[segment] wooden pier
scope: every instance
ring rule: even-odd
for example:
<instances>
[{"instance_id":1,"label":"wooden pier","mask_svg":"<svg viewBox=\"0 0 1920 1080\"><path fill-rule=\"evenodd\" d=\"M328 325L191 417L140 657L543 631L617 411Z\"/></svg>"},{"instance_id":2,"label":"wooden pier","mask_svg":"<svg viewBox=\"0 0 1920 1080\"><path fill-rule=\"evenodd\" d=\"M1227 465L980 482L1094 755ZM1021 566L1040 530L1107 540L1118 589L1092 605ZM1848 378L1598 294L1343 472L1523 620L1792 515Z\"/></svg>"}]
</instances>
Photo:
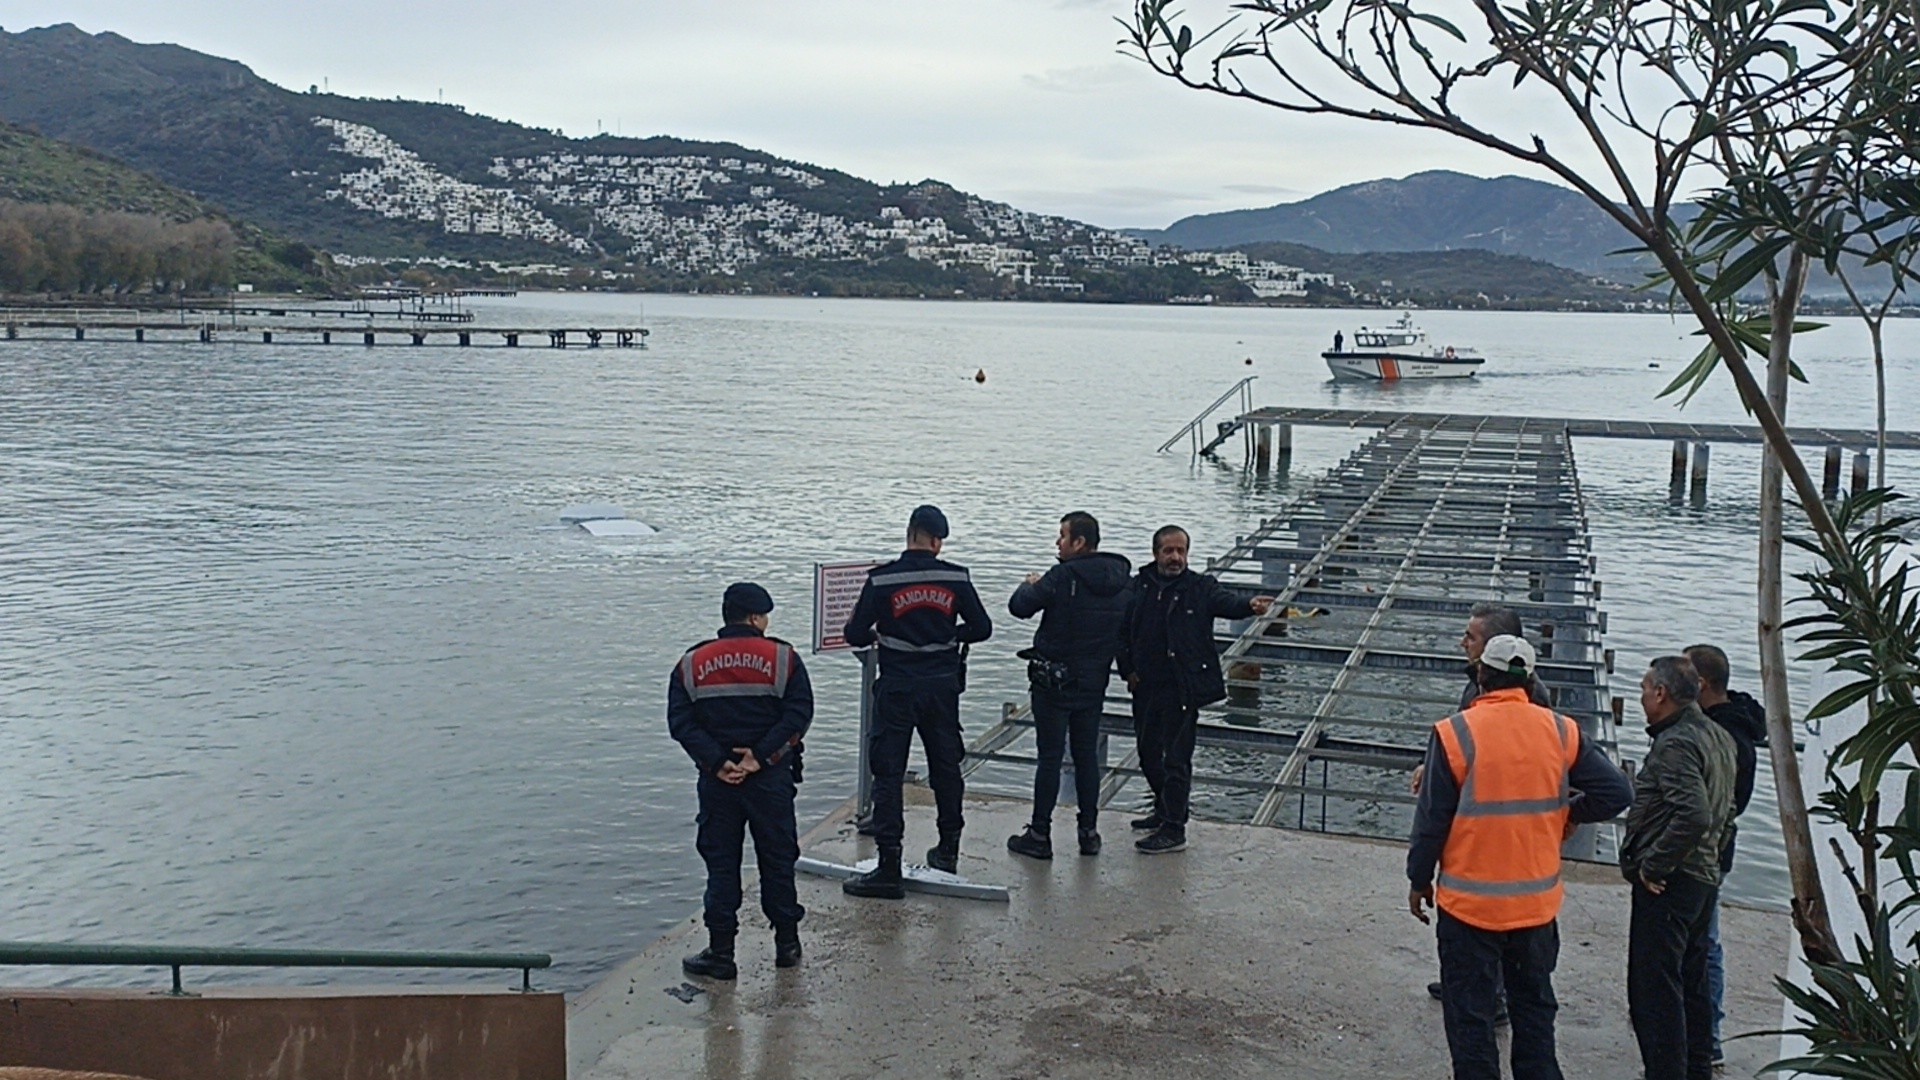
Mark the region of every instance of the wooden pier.
<instances>
[{"instance_id":1,"label":"wooden pier","mask_svg":"<svg viewBox=\"0 0 1920 1080\"><path fill-rule=\"evenodd\" d=\"M15 317L0 312L0 339L8 342L34 340L113 340L147 344L171 343L256 342L261 344L390 345L473 347L477 344L511 348L542 343L551 348L588 347L646 348L647 328L626 326L522 327L420 325L416 323L369 323L349 326L305 320L243 322L231 319L114 318L35 315Z\"/></svg>"}]
</instances>

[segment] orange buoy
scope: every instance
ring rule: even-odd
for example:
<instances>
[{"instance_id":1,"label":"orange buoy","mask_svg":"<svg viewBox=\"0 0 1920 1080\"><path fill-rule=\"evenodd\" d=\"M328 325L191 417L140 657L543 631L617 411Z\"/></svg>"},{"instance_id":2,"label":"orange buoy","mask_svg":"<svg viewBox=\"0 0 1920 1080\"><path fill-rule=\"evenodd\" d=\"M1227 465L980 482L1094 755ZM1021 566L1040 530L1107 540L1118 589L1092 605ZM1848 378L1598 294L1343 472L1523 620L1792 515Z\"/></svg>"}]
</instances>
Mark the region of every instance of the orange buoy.
<instances>
[{"instance_id":1,"label":"orange buoy","mask_svg":"<svg viewBox=\"0 0 1920 1080\"><path fill-rule=\"evenodd\" d=\"M978 369L974 377L974 381L979 384L983 384L987 381L987 377L983 369Z\"/></svg>"}]
</instances>

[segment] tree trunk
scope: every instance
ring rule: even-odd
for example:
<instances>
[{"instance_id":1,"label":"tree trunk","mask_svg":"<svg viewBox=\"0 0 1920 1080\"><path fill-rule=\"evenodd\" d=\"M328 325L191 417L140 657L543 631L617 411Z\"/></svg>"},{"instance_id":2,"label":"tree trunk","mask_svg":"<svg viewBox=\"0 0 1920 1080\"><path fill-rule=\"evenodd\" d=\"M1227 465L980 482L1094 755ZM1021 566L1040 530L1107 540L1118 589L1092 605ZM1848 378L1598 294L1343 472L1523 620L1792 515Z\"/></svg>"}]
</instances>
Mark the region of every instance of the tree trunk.
<instances>
[{"instance_id":1,"label":"tree trunk","mask_svg":"<svg viewBox=\"0 0 1920 1080\"><path fill-rule=\"evenodd\" d=\"M1794 744L1795 727L1788 690L1783 607L1783 461L1770 442L1763 447L1760 499L1757 631L1771 761L1793 894L1793 917L1807 959L1814 963L1834 963L1842 957L1832 930L1810 830L1806 799ZM1789 257L1787 271L1773 300L1766 391L1769 405L1784 426L1787 407L1793 328L1808 269L1806 255L1796 252Z\"/></svg>"}]
</instances>

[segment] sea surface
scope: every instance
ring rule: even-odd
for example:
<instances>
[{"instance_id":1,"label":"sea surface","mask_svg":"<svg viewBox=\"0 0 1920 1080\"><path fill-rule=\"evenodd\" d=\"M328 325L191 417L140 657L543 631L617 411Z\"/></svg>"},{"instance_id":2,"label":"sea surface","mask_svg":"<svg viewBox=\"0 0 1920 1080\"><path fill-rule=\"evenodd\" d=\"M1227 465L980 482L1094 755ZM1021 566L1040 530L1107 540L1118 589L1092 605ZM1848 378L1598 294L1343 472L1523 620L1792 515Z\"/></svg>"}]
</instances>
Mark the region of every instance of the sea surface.
<instances>
[{"instance_id":1,"label":"sea surface","mask_svg":"<svg viewBox=\"0 0 1920 1080\"><path fill-rule=\"evenodd\" d=\"M775 594L774 632L805 642L814 562L888 557L914 504L938 502L953 522L949 556L968 565L994 612L1022 575L1049 565L1058 515L1079 507L1102 518L1109 548L1142 560L1153 527L1186 524L1198 556L1216 554L1362 441L1367 433L1300 428L1290 473L1264 480L1155 448L1239 377L1257 374L1256 403L1629 418L1742 419L1724 375L1683 411L1655 395L1698 347L1685 323L1662 316L1421 312L1436 341L1480 348L1490 362L1474 380L1389 387L1333 385L1317 356L1334 335L1389 313L670 296L534 295L472 303L483 324L646 323L648 350L0 341L0 939L550 952L558 964L542 985L576 990L698 909L692 768L664 730L664 678L683 648L714 630L723 586L750 577ZM1648 657L1702 639L1724 643L1742 687L1756 683L1753 611L1758 448L1715 446L1706 507L1669 506L1667 444L1584 440L1577 447L1624 694ZM1791 422L1869 426L1874 406L1865 332L1838 320L1803 340ZM799 811L804 828L853 789L856 664L832 654L811 661L820 704ZM965 714L976 734L1025 689L1015 651L1031 630L1008 619L975 658ZM1787 890L1765 769L1729 893L1779 903ZM1920 427L1920 322L1888 326L1893 427ZM660 530L652 538L596 540L556 521L566 504L613 501ZM12 981L151 982L151 972L7 971ZM1920 491L1920 455L1894 455L1889 478ZM1797 707L1810 705L1811 670L1796 671Z\"/></svg>"}]
</instances>

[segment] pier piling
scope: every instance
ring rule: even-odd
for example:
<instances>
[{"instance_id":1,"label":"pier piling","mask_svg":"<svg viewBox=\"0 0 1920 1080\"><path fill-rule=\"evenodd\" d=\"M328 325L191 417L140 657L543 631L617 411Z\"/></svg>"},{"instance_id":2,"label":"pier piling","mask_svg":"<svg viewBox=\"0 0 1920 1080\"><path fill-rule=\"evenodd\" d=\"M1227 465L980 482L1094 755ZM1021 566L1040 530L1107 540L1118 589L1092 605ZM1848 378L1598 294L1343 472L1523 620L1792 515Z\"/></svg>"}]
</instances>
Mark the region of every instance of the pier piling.
<instances>
[{"instance_id":1,"label":"pier piling","mask_svg":"<svg viewBox=\"0 0 1920 1080\"><path fill-rule=\"evenodd\" d=\"M1673 441L1670 482L1670 497L1676 502L1681 498L1685 484L1688 461L1688 445L1685 440L1677 439Z\"/></svg>"},{"instance_id":2,"label":"pier piling","mask_svg":"<svg viewBox=\"0 0 1920 1080\"><path fill-rule=\"evenodd\" d=\"M1867 451L1861 451L1856 454L1853 462L1851 492L1853 496L1857 498L1866 492L1871 482L1871 454Z\"/></svg>"},{"instance_id":3,"label":"pier piling","mask_svg":"<svg viewBox=\"0 0 1920 1080\"><path fill-rule=\"evenodd\" d=\"M1693 450L1693 462L1691 472L1691 481L1690 500L1695 507L1704 505L1706 501L1711 445L1705 442L1695 442Z\"/></svg>"},{"instance_id":4,"label":"pier piling","mask_svg":"<svg viewBox=\"0 0 1920 1080\"><path fill-rule=\"evenodd\" d=\"M1840 445L1829 445L1826 449L1824 462L1822 490L1823 498L1830 502L1838 498L1841 468L1844 450Z\"/></svg>"}]
</instances>

